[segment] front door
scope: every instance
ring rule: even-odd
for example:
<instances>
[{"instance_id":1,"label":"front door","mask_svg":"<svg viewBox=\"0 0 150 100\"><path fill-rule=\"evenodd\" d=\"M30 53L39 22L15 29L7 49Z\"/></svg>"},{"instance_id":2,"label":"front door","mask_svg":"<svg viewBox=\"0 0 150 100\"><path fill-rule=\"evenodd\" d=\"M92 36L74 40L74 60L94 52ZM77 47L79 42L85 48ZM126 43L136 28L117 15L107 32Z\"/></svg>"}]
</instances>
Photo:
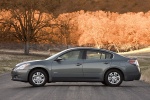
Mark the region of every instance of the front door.
<instances>
[{"instance_id":1,"label":"front door","mask_svg":"<svg viewBox=\"0 0 150 100\"><path fill-rule=\"evenodd\" d=\"M83 62L82 55L83 55L83 51L81 50L72 50L74 51L70 51L65 53L58 57L62 59L63 60L57 61L53 61L52 66L52 80L55 81L79 81L77 80L83 78L83 70L82 72L83 65L82 67Z\"/></svg>"}]
</instances>

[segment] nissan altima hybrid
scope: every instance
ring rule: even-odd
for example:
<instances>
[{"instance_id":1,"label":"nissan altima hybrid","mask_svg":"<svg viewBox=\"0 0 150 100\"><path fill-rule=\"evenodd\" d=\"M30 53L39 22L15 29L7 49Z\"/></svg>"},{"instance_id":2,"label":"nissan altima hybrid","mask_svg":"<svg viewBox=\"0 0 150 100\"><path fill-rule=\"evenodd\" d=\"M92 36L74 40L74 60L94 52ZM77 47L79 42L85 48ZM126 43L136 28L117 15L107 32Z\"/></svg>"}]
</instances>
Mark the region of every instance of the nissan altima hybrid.
<instances>
[{"instance_id":1,"label":"nissan altima hybrid","mask_svg":"<svg viewBox=\"0 0 150 100\"><path fill-rule=\"evenodd\" d=\"M28 61L17 64L15 68L13 68L11 74L13 82L14 81L28 82L32 85L37 87L39 86L43 86L47 83L56 82L100 82L108 86L118 86L124 81L128 81L139 80L141 75L139 66L138 62L136 58L128 58L120 55L114 52L102 49L99 49L87 47L75 47L77 48L72 48L64 50L56 54L51 56L47 59L41 60Z\"/></svg>"}]
</instances>

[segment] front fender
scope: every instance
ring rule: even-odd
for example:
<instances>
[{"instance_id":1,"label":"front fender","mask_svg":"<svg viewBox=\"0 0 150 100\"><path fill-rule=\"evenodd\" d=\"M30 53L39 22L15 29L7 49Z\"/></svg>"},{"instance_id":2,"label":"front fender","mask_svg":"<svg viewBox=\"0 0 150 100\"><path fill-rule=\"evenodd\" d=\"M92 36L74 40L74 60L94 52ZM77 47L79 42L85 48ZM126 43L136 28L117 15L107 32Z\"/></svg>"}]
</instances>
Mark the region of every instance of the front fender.
<instances>
[{"instance_id":1,"label":"front fender","mask_svg":"<svg viewBox=\"0 0 150 100\"><path fill-rule=\"evenodd\" d=\"M45 70L48 75L48 82L51 82L52 80L52 78L51 67L49 67L42 65L34 65L29 67L31 68L28 70L30 70L28 74L28 78L30 74L33 70L37 69L41 69Z\"/></svg>"}]
</instances>

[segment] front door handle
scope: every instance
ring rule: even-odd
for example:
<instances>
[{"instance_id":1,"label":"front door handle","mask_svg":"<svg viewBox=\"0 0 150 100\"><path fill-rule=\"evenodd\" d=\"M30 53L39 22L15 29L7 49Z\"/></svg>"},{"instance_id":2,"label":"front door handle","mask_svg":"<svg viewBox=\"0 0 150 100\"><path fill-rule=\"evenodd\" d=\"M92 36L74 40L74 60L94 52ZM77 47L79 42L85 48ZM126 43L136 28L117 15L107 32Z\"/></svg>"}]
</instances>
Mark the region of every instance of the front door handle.
<instances>
[{"instance_id":1,"label":"front door handle","mask_svg":"<svg viewBox=\"0 0 150 100\"><path fill-rule=\"evenodd\" d=\"M77 63L76 66L78 66L83 65L81 63Z\"/></svg>"}]
</instances>

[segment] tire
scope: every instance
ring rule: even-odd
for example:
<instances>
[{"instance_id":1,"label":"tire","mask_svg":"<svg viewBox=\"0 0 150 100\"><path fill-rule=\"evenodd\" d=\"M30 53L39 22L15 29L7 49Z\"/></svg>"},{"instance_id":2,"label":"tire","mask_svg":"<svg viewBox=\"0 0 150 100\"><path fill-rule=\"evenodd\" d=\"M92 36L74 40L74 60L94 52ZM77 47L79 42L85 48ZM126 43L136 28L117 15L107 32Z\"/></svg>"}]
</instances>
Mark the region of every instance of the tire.
<instances>
[{"instance_id":1,"label":"tire","mask_svg":"<svg viewBox=\"0 0 150 100\"><path fill-rule=\"evenodd\" d=\"M41 69L36 69L32 71L29 76L29 83L33 86L38 87L43 86L47 83L47 79L48 79L47 75L45 71Z\"/></svg>"},{"instance_id":2,"label":"tire","mask_svg":"<svg viewBox=\"0 0 150 100\"><path fill-rule=\"evenodd\" d=\"M119 70L113 69L108 71L107 71L105 75L105 81L106 85L114 87L118 86L122 83L123 79L123 75Z\"/></svg>"},{"instance_id":3,"label":"tire","mask_svg":"<svg viewBox=\"0 0 150 100\"><path fill-rule=\"evenodd\" d=\"M107 83L106 85L105 81L100 82L102 83L102 84L107 86Z\"/></svg>"}]
</instances>

